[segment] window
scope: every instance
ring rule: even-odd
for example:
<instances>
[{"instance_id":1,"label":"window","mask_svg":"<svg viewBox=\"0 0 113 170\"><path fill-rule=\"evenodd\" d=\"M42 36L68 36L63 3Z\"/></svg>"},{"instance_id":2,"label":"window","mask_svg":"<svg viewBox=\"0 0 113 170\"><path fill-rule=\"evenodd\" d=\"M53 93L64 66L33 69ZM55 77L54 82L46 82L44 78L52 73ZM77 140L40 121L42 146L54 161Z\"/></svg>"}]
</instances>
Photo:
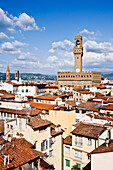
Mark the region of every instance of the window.
<instances>
[{"instance_id":1,"label":"window","mask_svg":"<svg viewBox=\"0 0 113 170\"><path fill-rule=\"evenodd\" d=\"M90 88L90 85L86 86L89 88Z\"/></svg>"},{"instance_id":2,"label":"window","mask_svg":"<svg viewBox=\"0 0 113 170\"><path fill-rule=\"evenodd\" d=\"M75 145L82 147L82 137L79 136L75 136Z\"/></svg>"},{"instance_id":3,"label":"window","mask_svg":"<svg viewBox=\"0 0 113 170\"><path fill-rule=\"evenodd\" d=\"M66 166L70 167L70 161L68 160L66 160Z\"/></svg>"},{"instance_id":4,"label":"window","mask_svg":"<svg viewBox=\"0 0 113 170\"><path fill-rule=\"evenodd\" d=\"M22 89L22 94L24 91L24 89Z\"/></svg>"},{"instance_id":5,"label":"window","mask_svg":"<svg viewBox=\"0 0 113 170\"><path fill-rule=\"evenodd\" d=\"M49 141L45 140L41 143L41 151L43 151L47 149L48 147L48 142Z\"/></svg>"},{"instance_id":6,"label":"window","mask_svg":"<svg viewBox=\"0 0 113 170\"><path fill-rule=\"evenodd\" d=\"M50 150L49 153L49 157L53 156L52 155L53 150Z\"/></svg>"},{"instance_id":7,"label":"window","mask_svg":"<svg viewBox=\"0 0 113 170\"><path fill-rule=\"evenodd\" d=\"M91 160L91 155L88 155L88 160Z\"/></svg>"},{"instance_id":8,"label":"window","mask_svg":"<svg viewBox=\"0 0 113 170\"><path fill-rule=\"evenodd\" d=\"M70 148L68 147L66 147L66 153L70 154Z\"/></svg>"},{"instance_id":9,"label":"window","mask_svg":"<svg viewBox=\"0 0 113 170\"><path fill-rule=\"evenodd\" d=\"M84 88L86 88L86 85L84 85Z\"/></svg>"},{"instance_id":10,"label":"window","mask_svg":"<svg viewBox=\"0 0 113 170\"><path fill-rule=\"evenodd\" d=\"M28 91L28 89L26 89L26 94Z\"/></svg>"},{"instance_id":11,"label":"window","mask_svg":"<svg viewBox=\"0 0 113 170\"><path fill-rule=\"evenodd\" d=\"M88 145L92 145L92 141L89 137L88 140Z\"/></svg>"},{"instance_id":12,"label":"window","mask_svg":"<svg viewBox=\"0 0 113 170\"><path fill-rule=\"evenodd\" d=\"M53 143L52 138L50 138L49 141L49 148L51 148Z\"/></svg>"},{"instance_id":13,"label":"window","mask_svg":"<svg viewBox=\"0 0 113 170\"><path fill-rule=\"evenodd\" d=\"M81 170L81 166L82 165L78 164L77 165L78 170Z\"/></svg>"},{"instance_id":14,"label":"window","mask_svg":"<svg viewBox=\"0 0 113 170\"><path fill-rule=\"evenodd\" d=\"M77 122L80 122L80 120L78 119L74 120Z\"/></svg>"},{"instance_id":15,"label":"window","mask_svg":"<svg viewBox=\"0 0 113 170\"><path fill-rule=\"evenodd\" d=\"M82 161L82 152L77 150L75 150L75 160Z\"/></svg>"}]
</instances>

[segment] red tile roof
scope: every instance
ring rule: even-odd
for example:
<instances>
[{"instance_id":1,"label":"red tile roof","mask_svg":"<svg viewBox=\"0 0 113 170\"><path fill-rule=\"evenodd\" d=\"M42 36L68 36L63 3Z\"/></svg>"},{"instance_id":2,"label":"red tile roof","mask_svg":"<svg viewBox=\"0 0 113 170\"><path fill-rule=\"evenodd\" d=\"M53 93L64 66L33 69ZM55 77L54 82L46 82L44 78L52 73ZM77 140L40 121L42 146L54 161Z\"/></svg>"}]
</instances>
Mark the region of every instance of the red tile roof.
<instances>
[{"instance_id":1,"label":"red tile roof","mask_svg":"<svg viewBox=\"0 0 113 170\"><path fill-rule=\"evenodd\" d=\"M88 137L91 138L98 139L98 138L106 129L106 127L101 126L103 125L97 125L88 123L78 122L80 123L76 123L75 126L76 127L72 132L72 134L80 136Z\"/></svg>"},{"instance_id":2,"label":"red tile roof","mask_svg":"<svg viewBox=\"0 0 113 170\"><path fill-rule=\"evenodd\" d=\"M56 99L60 97L61 96L37 96L33 98L35 99L46 100L50 100L54 101Z\"/></svg>"},{"instance_id":3,"label":"red tile roof","mask_svg":"<svg viewBox=\"0 0 113 170\"><path fill-rule=\"evenodd\" d=\"M99 110L99 108L97 108L93 107L97 104L99 103L97 102L84 102L86 103L82 103L77 106L77 108L80 108L78 109L82 108L86 108L86 110L91 111L93 111L98 112Z\"/></svg>"},{"instance_id":4,"label":"red tile roof","mask_svg":"<svg viewBox=\"0 0 113 170\"><path fill-rule=\"evenodd\" d=\"M12 114L23 115L27 115L29 113L30 116L34 116L39 114L40 112L40 110L35 110L31 109L33 110L25 109L19 110L15 109L1 108L0 106L0 112L11 113Z\"/></svg>"},{"instance_id":5,"label":"red tile roof","mask_svg":"<svg viewBox=\"0 0 113 170\"><path fill-rule=\"evenodd\" d=\"M29 162L31 162L37 159L38 157L39 159L41 155L42 156L46 155L40 152L30 148L31 144L24 139L16 139L11 142L7 142L0 151L1 154L2 152L2 155L9 155L10 164L7 164L6 168L8 166L16 168ZM5 169L4 162L4 156L1 156L0 163L0 167L3 169Z\"/></svg>"},{"instance_id":6,"label":"red tile roof","mask_svg":"<svg viewBox=\"0 0 113 170\"><path fill-rule=\"evenodd\" d=\"M72 136L70 135L68 136L64 139L63 143L67 145L71 145L72 147Z\"/></svg>"},{"instance_id":7,"label":"red tile roof","mask_svg":"<svg viewBox=\"0 0 113 170\"><path fill-rule=\"evenodd\" d=\"M53 110L56 106L57 108L57 105L49 104L39 103L31 101L27 102L30 103L32 108L35 108L41 110Z\"/></svg>"},{"instance_id":8,"label":"red tile roof","mask_svg":"<svg viewBox=\"0 0 113 170\"><path fill-rule=\"evenodd\" d=\"M76 101L73 101L67 100L65 103L72 106L76 106Z\"/></svg>"},{"instance_id":9,"label":"red tile roof","mask_svg":"<svg viewBox=\"0 0 113 170\"><path fill-rule=\"evenodd\" d=\"M53 123L51 122L46 119L41 119L41 117L39 114L38 116L32 117L29 118L29 123L27 123L28 125L32 127L33 130L38 129L45 126L49 126Z\"/></svg>"},{"instance_id":10,"label":"red tile roof","mask_svg":"<svg viewBox=\"0 0 113 170\"><path fill-rule=\"evenodd\" d=\"M102 105L100 108L100 109L105 110L113 110L113 104L108 104L110 105Z\"/></svg>"},{"instance_id":11,"label":"red tile roof","mask_svg":"<svg viewBox=\"0 0 113 170\"><path fill-rule=\"evenodd\" d=\"M0 120L0 134L3 134L4 132L4 120Z\"/></svg>"},{"instance_id":12,"label":"red tile roof","mask_svg":"<svg viewBox=\"0 0 113 170\"><path fill-rule=\"evenodd\" d=\"M89 155L93 154L97 154L104 153L113 152L113 140L111 139L107 140L109 141L109 143L107 147L105 143L101 145L97 148L91 152L90 151Z\"/></svg>"},{"instance_id":13,"label":"red tile roof","mask_svg":"<svg viewBox=\"0 0 113 170\"><path fill-rule=\"evenodd\" d=\"M12 94L8 93L3 95L2 94L1 99L6 99L15 98L15 94Z\"/></svg>"}]
</instances>

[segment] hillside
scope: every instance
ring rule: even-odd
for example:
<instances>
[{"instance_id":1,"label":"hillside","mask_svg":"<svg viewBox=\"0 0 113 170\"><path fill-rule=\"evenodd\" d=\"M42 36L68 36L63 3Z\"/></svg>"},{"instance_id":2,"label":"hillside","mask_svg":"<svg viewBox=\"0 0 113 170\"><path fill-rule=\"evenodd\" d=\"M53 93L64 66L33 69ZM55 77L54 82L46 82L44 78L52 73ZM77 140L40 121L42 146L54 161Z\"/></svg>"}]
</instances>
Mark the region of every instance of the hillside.
<instances>
[{"instance_id":1,"label":"hillside","mask_svg":"<svg viewBox=\"0 0 113 170\"><path fill-rule=\"evenodd\" d=\"M30 80L34 81L43 80L57 80L57 76L53 75L47 75L41 74L27 73L19 73L19 77L23 80ZM6 78L6 73L0 73L0 80L5 80ZM10 78L12 81L15 77L15 74L13 73L10 74Z\"/></svg>"}]
</instances>

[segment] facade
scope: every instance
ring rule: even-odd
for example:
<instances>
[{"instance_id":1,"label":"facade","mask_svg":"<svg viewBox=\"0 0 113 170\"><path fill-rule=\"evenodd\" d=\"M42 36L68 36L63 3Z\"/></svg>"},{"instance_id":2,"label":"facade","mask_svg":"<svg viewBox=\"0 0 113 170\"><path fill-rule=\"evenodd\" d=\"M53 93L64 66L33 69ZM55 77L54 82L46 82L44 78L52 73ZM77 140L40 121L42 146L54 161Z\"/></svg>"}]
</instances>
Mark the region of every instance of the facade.
<instances>
[{"instance_id":1,"label":"facade","mask_svg":"<svg viewBox=\"0 0 113 170\"><path fill-rule=\"evenodd\" d=\"M105 143L100 146L94 150L90 153L91 157L91 170L98 170L96 169L103 170L108 170L106 169L112 170L113 168L113 160L112 162L113 154L113 140L106 140Z\"/></svg>"},{"instance_id":2,"label":"facade","mask_svg":"<svg viewBox=\"0 0 113 170\"><path fill-rule=\"evenodd\" d=\"M64 169L67 170L71 170L71 169L74 165L78 165L76 166L81 169L87 165L90 161L90 157L88 154L104 142L106 138L108 133L107 132L106 127L105 127L101 125L94 124L88 123L78 122L80 123L75 124L75 128L74 130L73 128L72 135L67 136L64 140L63 148L64 150L64 158L63 156L64 162Z\"/></svg>"},{"instance_id":3,"label":"facade","mask_svg":"<svg viewBox=\"0 0 113 170\"><path fill-rule=\"evenodd\" d=\"M17 138L22 136L28 141L34 145L36 150L39 151L40 151L46 155L46 156L43 157L43 159L48 162L46 163L53 164L56 170L61 170L63 169L62 160L63 150L62 146L63 144L62 137L63 131L60 126L57 126L55 125L51 122L46 119L44 115L37 115L39 116L23 118L18 118L13 120L5 121L5 126L4 130L6 135L5 134L5 139L9 138L8 137L8 136L15 137Z\"/></svg>"},{"instance_id":4,"label":"facade","mask_svg":"<svg viewBox=\"0 0 113 170\"><path fill-rule=\"evenodd\" d=\"M75 44L73 52L74 53L75 63L75 72L57 72L57 79L59 87L59 88L65 86L73 85L76 86L80 86L85 88L89 88L93 86L99 86L101 82L101 72L96 72L94 71L90 72L91 71L86 72L82 71L82 58L83 54L82 39L82 35L81 37L78 33L78 36L75 37Z\"/></svg>"}]
</instances>

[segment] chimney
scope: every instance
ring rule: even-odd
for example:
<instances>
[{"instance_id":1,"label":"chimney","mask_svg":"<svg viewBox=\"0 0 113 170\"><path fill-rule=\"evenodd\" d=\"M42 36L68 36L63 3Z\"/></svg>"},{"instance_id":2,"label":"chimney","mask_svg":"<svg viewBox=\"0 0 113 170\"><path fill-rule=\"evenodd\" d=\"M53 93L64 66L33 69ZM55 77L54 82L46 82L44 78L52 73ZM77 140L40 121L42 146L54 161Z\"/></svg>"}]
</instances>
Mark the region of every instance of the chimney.
<instances>
[{"instance_id":1,"label":"chimney","mask_svg":"<svg viewBox=\"0 0 113 170\"><path fill-rule=\"evenodd\" d=\"M107 137L105 141L105 146L108 147L109 145L109 139Z\"/></svg>"},{"instance_id":2,"label":"chimney","mask_svg":"<svg viewBox=\"0 0 113 170\"><path fill-rule=\"evenodd\" d=\"M8 163L9 165L9 155L7 156L8 155L4 155L4 166Z\"/></svg>"},{"instance_id":3,"label":"chimney","mask_svg":"<svg viewBox=\"0 0 113 170\"><path fill-rule=\"evenodd\" d=\"M61 125L57 125L55 128L55 132L56 130L57 132L61 130Z\"/></svg>"},{"instance_id":4,"label":"chimney","mask_svg":"<svg viewBox=\"0 0 113 170\"><path fill-rule=\"evenodd\" d=\"M40 114L41 118L41 119L45 120L45 115L44 114Z\"/></svg>"}]
</instances>

